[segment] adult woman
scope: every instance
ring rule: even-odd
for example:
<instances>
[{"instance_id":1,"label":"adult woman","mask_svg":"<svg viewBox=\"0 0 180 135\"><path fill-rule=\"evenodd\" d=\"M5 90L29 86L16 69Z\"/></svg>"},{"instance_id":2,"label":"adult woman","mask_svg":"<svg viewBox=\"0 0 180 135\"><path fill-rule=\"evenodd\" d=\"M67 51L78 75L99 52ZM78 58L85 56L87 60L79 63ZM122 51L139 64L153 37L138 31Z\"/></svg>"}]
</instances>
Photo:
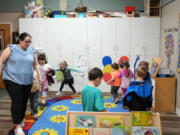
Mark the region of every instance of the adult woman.
<instances>
[{"instance_id":1,"label":"adult woman","mask_svg":"<svg viewBox=\"0 0 180 135\"><path fill-rule=\"evenodd\" d=\"M27 33L21 33L19 37L19 44L15 44L15 45L10 44L3 52L0 58L0 72L1 74L3 68L3 79L7 90L12 102L11 105L11 113L13 122L15 125L15 135L25 135L22 129L23 119L24 118L28 100L33 81L33 72L34 68L35 68L38 74L40 83L41 83L41 77L40 70L38 62L37 57L35 54L35 50L31 47L30 48L31 40L31 35ZM4 64L4 69L3 67Z\"/></svg>"}]
</instances>

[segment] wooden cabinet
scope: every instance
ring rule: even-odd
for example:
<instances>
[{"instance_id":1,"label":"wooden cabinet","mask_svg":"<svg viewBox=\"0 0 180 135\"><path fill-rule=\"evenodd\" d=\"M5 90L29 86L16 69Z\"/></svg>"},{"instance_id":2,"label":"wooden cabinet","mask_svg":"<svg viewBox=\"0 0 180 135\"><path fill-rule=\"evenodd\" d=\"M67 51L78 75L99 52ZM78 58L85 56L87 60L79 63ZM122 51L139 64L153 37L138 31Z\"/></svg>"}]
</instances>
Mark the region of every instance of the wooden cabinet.
<instances>
[{"instance_id":1,"label":"wooden cabinet","mask_svg":"<svg viewBox=\"0 0 180 135\"><path fill-rule=\"evenodd\" d=\"M149 16L160 16L160 13L161 9L160 11L161 7L161 0L144 0L144 12Z\"/></svg>"},{"instance_id":2,"label":"wooden cabinet","mask_svg":"<svg viewBox=\"0 0 180 135\"><path fill-rule=\"evenodd\" d=\"M155 106L154 110L158 112L175 112L175 92L176 82L176 78L155 78Z\"/></svg>"}]
</instances>

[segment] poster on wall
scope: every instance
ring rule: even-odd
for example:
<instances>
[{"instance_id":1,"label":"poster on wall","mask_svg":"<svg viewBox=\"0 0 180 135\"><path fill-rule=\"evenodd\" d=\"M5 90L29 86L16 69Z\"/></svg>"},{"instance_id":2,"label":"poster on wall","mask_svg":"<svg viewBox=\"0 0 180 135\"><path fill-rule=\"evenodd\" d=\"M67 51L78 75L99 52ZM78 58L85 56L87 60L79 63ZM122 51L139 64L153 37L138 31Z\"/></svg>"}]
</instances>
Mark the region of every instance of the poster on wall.
<instances>
[{"instance_id":1,"label":"poster on wall","mask_svg":"<svg viewBox=\"0 0 180 135\"><path fill-rule=\"evenodd\" d=\"M167 68L170 69L172 58L171 58L174 53L174 49L173 51L174 47L174 40L173 33L168 33L165 37L165 52L167 59Z\"/></svg>"},{"instance_id":2,"label":"poster on wall","mask_svg":"<svg viewBox=\"0 0 180 135\"><path fill-rule=\"evenodd\" d=\"M180 12L179 14L179 18L178 22L179 20L178 25L179 23L178 30L178 38L177 51L177 71L180 72Z\"/></svg>"}]
</instances>

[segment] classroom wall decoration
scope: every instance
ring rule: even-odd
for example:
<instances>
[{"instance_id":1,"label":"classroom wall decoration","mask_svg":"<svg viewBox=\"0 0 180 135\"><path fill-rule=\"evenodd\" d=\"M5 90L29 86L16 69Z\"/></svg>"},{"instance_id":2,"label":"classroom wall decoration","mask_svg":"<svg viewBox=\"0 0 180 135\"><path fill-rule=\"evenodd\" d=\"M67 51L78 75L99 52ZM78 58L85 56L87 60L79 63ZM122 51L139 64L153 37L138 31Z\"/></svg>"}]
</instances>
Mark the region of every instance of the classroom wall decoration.
<instances>
[{"instance_id":1,"label":"classroom wall decoration","mask_svg":"<svg viewBox=\"0 0 180 135\"><path fill-rule=\"evenodd\" d=\"M177 51L177 71L180 72L180 12L179 14L179 21L178 25L179 23L178 34L178 38Z\"/></svg>"},{"instance_id":2,"label":"classroom wall decoration","mask_svg":"<svg viewBox=\"0 0 180 135\"><path fill-rule=\"evenodd\" d=\"M111 73L113 72L112 69L111 64L112 66L112 60L110 56L104 56L102 60L103 66L104 64L103 73L103 79L107 84L107 80L108 82L112 77ZM118 64L120 66L120 65L123 60L125 60L129 62L129 58L126 56L121 56L117 62ZM111 82L109 83L108 84L108 85L112 85L112 82ZM120 67L119 67L119 72L121 69L121 67Z\"/></svg>"},{"instance_id":3,"label":"classroom wall decoration","mask_svg":"<svg viewBox=\"0 0 180 135\"><path fill-rule=\"evenodd\" d=\"M171 57L174 53L174 49L173 51L174 47L174 41L173 34L167 34L165 37L165 53L167 57L167 68L170 69L171 61L172 61Z\"/></svg>"}]
</instances>

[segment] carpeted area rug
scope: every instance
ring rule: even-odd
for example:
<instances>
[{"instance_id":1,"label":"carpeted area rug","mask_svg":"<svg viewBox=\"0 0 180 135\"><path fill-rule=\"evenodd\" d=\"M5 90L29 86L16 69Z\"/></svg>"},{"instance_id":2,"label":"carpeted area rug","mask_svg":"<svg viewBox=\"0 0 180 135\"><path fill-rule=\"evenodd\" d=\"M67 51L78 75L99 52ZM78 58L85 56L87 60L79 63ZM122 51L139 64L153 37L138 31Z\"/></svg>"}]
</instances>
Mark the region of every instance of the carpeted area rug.
<instances>
[{"instance_id":1,"label":"carpeted area rug","mask_svg":"<svg viewBox=\"0 0 180 135\"><path fill-rule=\"evenodd\" d=\"M67 111L82 111L81 98L80 96L74 96L76 97L70 96L65 96L61 97L58 97L48 100L46 106L38 106L38 115L40 116L38 120L36 122L31 115L27 115L24 120L26 125L23 129L26 134L27 135L65 135L66 119L66 115ZM110 97L104 97L104 104L108 111L111 112L128 112L128 110L123 109L122 104L122 100L120 97L118 104L114 104L112 100L114 98ZM8 135L14 135L14 134L13 130L11 130Z\"/></svg>"}]
</instances>

